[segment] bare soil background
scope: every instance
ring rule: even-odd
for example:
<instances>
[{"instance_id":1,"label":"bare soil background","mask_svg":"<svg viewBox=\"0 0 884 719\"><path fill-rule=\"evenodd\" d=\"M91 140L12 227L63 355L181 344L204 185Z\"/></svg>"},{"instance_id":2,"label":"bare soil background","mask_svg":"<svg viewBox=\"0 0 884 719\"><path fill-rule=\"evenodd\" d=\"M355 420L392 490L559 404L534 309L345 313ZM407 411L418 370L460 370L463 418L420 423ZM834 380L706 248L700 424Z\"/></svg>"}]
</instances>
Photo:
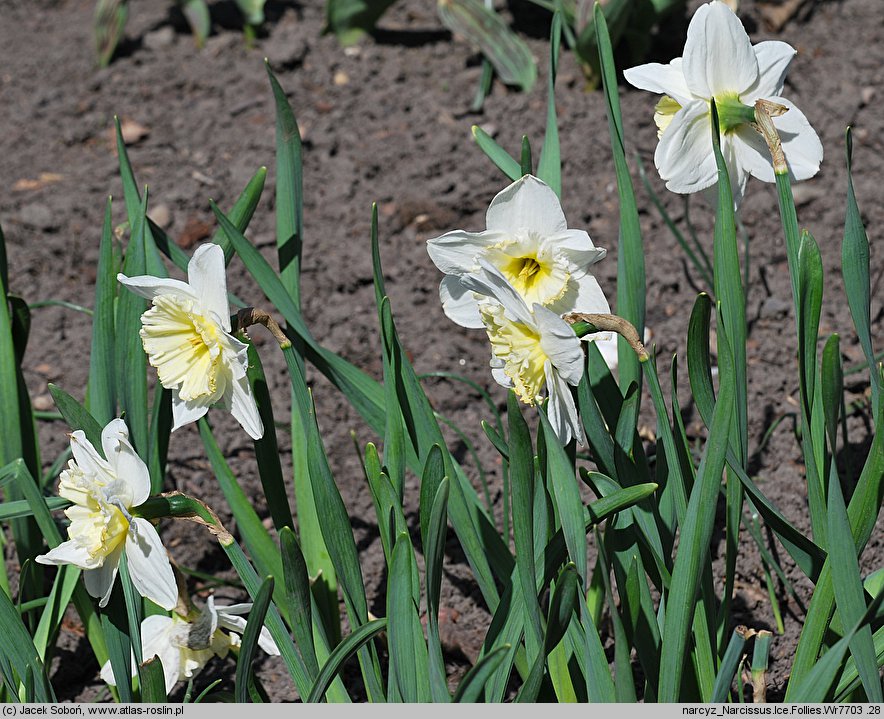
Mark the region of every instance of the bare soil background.
<instances>
[{"instance_id":1,"label":"bare soil background","mask_svg":"<svg viewBox=\"0 0 884 719\"><path fill-rule=\"evenodd\" d=\"M91 306L105 197L113 194L115 223L125 220L112 133L114 114L144 130L128 149L138 181L150 187L151 214L189 253L215 229L207 198L227 208L260 165L269 166L268 186L247 234L275 266L273 203L274 106L262 60L266 56L293 104L304 137L304 315L318 340L380 380L381 365L369 251L370 203L378 202L386 284L401 337L419 372L457 371L489 390L501 409L506 394L490 380L485 333L460 329L444 317L437 298L438 274L426 255L424 240L452 228L483 229L486 205L507 182L474 145L469 127L479 123L515 155L523 133L539 148L544 122L548 19L521 0L503 8L540 60L540 81L529 95L496 84L480 115L468 111L480 73L479 56L441 26L432 2L402 0L384 17L376 34L346 52L322 32L322 3L267 2L267 23L251 50L244 45L233 2L211 2L214 30L203 51L197 51L181 17L167 0L133 1L125 44L110 68L95 69L91 36L92 0L0 0L0 221L6 234L11 290L31 303L52 298ZM813 0L776 34L765 28L760 1L744 0L739 11L754 41L778 38L798 48L785 90L819 131L826 152L819 176L795 188L800 224L813 232L821 248L826 275L821 333L840 332L846 365L861 361L841 283L840 252L845 203L844 128L855 127L855 184L871 239L873 340L882 348L882 254L876 245L884 219L884 112L884 7L880 0ZM741 216L751 238L749 384L751 470L762 488L791 521L808 528L801 453L787 418L760 450L763 435L779 417L798 412L792 317L786 258L772 186L751 181ZM564 166L563 203L570 227L584 227L609 256L596 269L614 306L618 209L603 97L586 89L579 68L565 51L556 85ZM333 387L313 370L311 374L325 445L357 537L371 609L385 614L383 558L370 497L350 434L354 430L360 445L376 440ZM649 324L664 377L673 354L683 354L690 306L702 285L641 188L633 166L647 255ZM37 409L52 410L48 381L82 398L88 373L90 318L65 308L36 308L24 372ZM457 543L450 538L445 567L443 629L452 683L470 668L490 620ZM479 425L489 414L478 393L446 380L426 381L434 407L461 427L476 445L500 512L499 462ZM78 622L72 615L53 668L53 682L61 699L107 699ZM167 487L200 496L229 519L194 426L173 433ZM639 152L666 206L684 228L682 198L666 193L653 171L655 96L620 84L628 152ZM757 629L774 627L757 550L744 538L738 569L734 621ZM267 517L250 440L229 417L216 410L210 414L226 455L262 517ZM172 523L162 529L176 562L191 569L230 576L223 553L198 531ZM804 612L780 589L787 632L774 638L769 679L769 699L781 699ZM255 331L280 423L288 421L288 382L282 360L260 330ZM675 17L658 32L649 60L667 61L681 52L688 20ZM274 701L297 699L280 662L266 660L259 673ZM59 422L40 422L44 467L67 445L67 427ZM230 290L260 306L265 300L237 259L229 270ZM863 407L850 418L856 460L868 453L869 411ZM690 217L710 250L712 217L708 205L696 200ZM876 531L862 559L864 572L882 567L882 535ZM683 385L679 396L690 435L702 439L702 426ZM863 373L848 377L848 400L862 399L869 389ZM478 486L478 471L463 442L451 433L452 444ZM812 588L784 557L784 565L806 601ZM290 447L280 432L282 461L290 469ZM417 481L410 476L407 491L415 509ZM243 598L235 588L221 588L218 595ZM711 550L717 556L724 546L720 531ZM196 682L199 690L214 673L207 669ZM646 400L643 422L655 426Z\"/></svg>"}]
</instances>

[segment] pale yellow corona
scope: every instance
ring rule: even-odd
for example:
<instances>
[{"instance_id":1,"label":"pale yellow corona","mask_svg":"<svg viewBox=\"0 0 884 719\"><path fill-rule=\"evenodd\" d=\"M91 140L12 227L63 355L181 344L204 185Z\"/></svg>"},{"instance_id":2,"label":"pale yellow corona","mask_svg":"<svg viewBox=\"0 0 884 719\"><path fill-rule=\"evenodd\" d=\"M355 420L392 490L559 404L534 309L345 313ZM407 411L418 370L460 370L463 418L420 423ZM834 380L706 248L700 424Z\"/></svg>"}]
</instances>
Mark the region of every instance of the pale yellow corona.
<instances>
[{"instance_id":1,"label":"pale yellow corona","mask_svg":"<svg viewBox=\"0 0 884 719\"><path fill-rule=\"evenodd\" d=\"M676 100L668 96L663 96L655 106L654 119L658 129L657 135L659 140L661 138L677 113L682 107Z\"/></svg>"},{"instance_id":2,"label":"pale yellow corona","mask_svg":"<svg viewBox=\"0 0 884 719\"><path fill-rule=\"evenodd\" d=\"M523 323L510 320L506 316L503 306L496 302L480 302L480 311L485 322L493 356L503 363L502 371L511 380L514 390L521 401L533 407L543 398L543 390L546 382L545 365L548 359L541 346L539 333L533 328Z\"/></svg>"}]
</instances>

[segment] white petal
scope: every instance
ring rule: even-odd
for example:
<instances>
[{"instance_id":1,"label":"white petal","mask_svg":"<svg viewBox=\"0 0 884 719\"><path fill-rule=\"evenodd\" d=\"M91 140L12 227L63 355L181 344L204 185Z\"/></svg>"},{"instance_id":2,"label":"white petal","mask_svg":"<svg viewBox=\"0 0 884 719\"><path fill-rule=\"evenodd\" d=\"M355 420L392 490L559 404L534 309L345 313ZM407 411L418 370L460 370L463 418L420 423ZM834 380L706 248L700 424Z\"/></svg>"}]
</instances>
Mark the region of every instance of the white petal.
<instances>
[{"instance_id":1,"label":"white petal","mask_svg":"<svg viewBox=\"0 0 884 719\"><path fill-rule=\"evenodd\" d=\"M521 230L537 233L542 236L559 233L567 230L567 223L558 198L554 191L539 179L527 174L503 190L493 199L486 214L486 226L488 230L509 233Z\"/></svg>"},{"instance_id":2,"label":"white petal","mask_svg":"<svg viewBox=\"0 0 884 719\"><path fill-rule=\"evenodd\" d=\"M151 615L142 622L141 629L143 659L147 660L158 655L163 669L167 694L172 690L180 675L180 649L173 643L172 638L175 622L173 618L163 615Z\"/></svg>"},{"instance_id":3,"label":"white petal","mask_svg":"<svg viewBox=\"0 0 884 719\"><path fill-rule=\"evenodd\" d=\"M194 253L188 265L188 281L193 290L198 297L203 308L214 314L226 332L230 332L231 328L226 281L226 272L223 249L218 245L209 243L199 247Z\"/></svg>"},{"instance_id":4,"label":"white petal","mask_svg":"<svg viewBox=\"0 0 884 719\"><path fill-rule=\"evenodd\" d=\"M484 327L473 292L465 288L458 277L454 275L445 275L440 284L440 297L444 312L449 319L461 326L474 329L480 329Z\"/></svg>"},{"instance_id":5,"label":"white petal","mask_svg":"<svg viewBox=\"0 0 884 719\"><path fill-rule=\"evenodd\" d=\"M753 46L759 70L758 80L744 93L742 100L746 105L753 105L756 99L781 95L785 78L788 68L797 51L787 43L779 41L764 41Z\"/></svg>"},{"instance_id":6,"label":"white petal","mask_svg":"<svg viewBox=\"0 0 884 719\"><path fill-rule=\"evenodd\" d=\"M233 415L253 440L262 439L264 432L264 426L259 413L252 389L247 377L243 377L239 379L234 379L228 384L227 393L224 399Z\"/></svg>"},{"instance_id":7,"label":"white petal","mask_svg":"<svg viewBox=\"0 0 884 719\"><path fill-rule=\"evenodd\" d=\"M70 444L75 463L85 474L93 474L105 481L113 478L110 466L86 437L85 433L81 430L75 430L70 437Z\"/></svg>"},{"instance_id":8,"label":"white petal","mask_svg":"<svg viewBox=\"0 0 884 719\"><path fill-rule=\"evenodd\" d=\"M674 58L668 65L657 63L649 63L624 70L624 78L636 88L672 97L682 105L686 104L694 98L686 83L683 70L683 58Z\"/></svg>"},{"instance_id":9,"label":"white petal","mask_svg":"<svg viewBox=\"0 0 884 719\"><path fill-rule=\"evenodd\" d=\"M755 83L759 73L757 60L749 38L739 19L725 4L716 0L698 8L690 22L683 57L686 83L693 95L707 99L726 93L741 94Z\"/></svg>"},{"instance_id":10,"label":"white petal","mask_svg":"<svg viewBox=\"0 0 884 719\"><path fill-rule=\"evenodd\" d=\"M219 626L238 633L241 635L245 632L247 622L245 618L241 616L237 616L228 611L234 607L228 607L223 610L219 611ZM266 653L272 656L278 656L280 653L266 626L262 626L259 633L258 644Z\"/></svg>"},{"instance_id":11,"label":"white petal","mask_svg":"<svg viewBox=\"0 0 884 719\"><path fill-rule=\"evenodd\" d=\"M581 276L573 277L564 296L559 300L549 305L549 309L559 316L570 313L610 314L610 306L596 278L588 273Z\"/></svg>"},{"instance_id":12,"label":"white petal","mask_svg":"<svg viewBox=\"0 0 884 719\"><path fill-rule=\"evenodd\" d=\"M743 198L750 174L748 169L743 163L744 158L740 153L742 149L742 142L735 139L735 135L730 134L723 136L721 147L730 182L733 200L734 210L738 208Z\"/></svg>"},{"instance_id":13,"label":"white petal","mask_svg":"<svg viewBox=\"0 0 884 719\"><path fill-rule=\"evenodd\" d=\"M677 193L692 193L709 187L717 181L717 169L712 148L711 119L705 102L699 101L690 104L679 110L660 140L655 155L655 164L668 189Z\"/></svg>"},{"instance_id":14,"label":"white petal","mask_svg":"<svg viewBox=\"0 0 884 719\"><path fill-rule=\"evenodd\" d=\"M133 585L139 593L165 609L174 609L178 601L178 593L176 581L166 551L154 526L144 518L136 517L132 519L126 541L126 553L129 571Z\"/></svg>"},{"instance_id":15,"label":"white petal","mask_svg":"<svg viewBox=\"0 0 884 719\"><path fill-rule=\"evenodd\" d=\"M775 102L785 105L789 110L781 116L774 119L774 123L779 133L782 143L791 178L797 181L805 180L814 176L818 171L823 158L823 147L817 134L805 116L790 100L780 97L768 98Z\"/></svg>"},{"instance_id":16,"label":"white petal","mask_svg":"<svg viewBox=\"0 0 884 719\"><path fill-rule=\"evenodd\" d=\"M570 326L556 314L541 305L535 304L533 308L537 326L540 331L540 346L558 374L562 376L568 383L577 386L583 374L583 351L579 340Z\"/></svg>"},{"instance_id":17,"label":"white petal","mask_svg":"<svg viewBox=\"0 0 884 719\"><path fill-rule=\"evenodd\" d=\"M125 484L128 490L129 507L141 505L150 494L150 478L148 468L135 451L130 442L128 429L123 419L113 419L102 431L102 445L105 456L113 472L120 481Z\"/></svg>"},{"instance_id":18,"label":"white petal","mask_svg":"<svg viewBox=\"0 0 884 719\"><path fill-rule=\"evenodd\" d=\"M98 560L90 555L86 547L79 546L74 540L68 540L51 549L48 553L36 556L35 561L40 564L57 566L69 564L85 570L91 570L96 568Z\"/></svg>"},{"instance_id":19,"label":"white petal","mask_svg":"<svg viewBox=\"0 0 884 719\"><path fill-rule=\"evenodd\" d=\"M732 143L736 161L752 176L764 182L773 183L775 179L771 156L767 144L761 135L750 125L742 125L726 138Z\"/></svg>"},{"instance_id":20,"label":"white petal","mask_svg":"<svg viewBox=\"0 0 884 719\"><path fill-rule=\"evenodd\" d=\"M510 389L514 388L515 385L511 378L507 375L502 367L492 367L492 377L498 384L506 388Z\"/></svg>"},{"instance_id":21,"label":"white petal","mask_svg":"<svg viewBox=\"0 0 884 719\"><path fill-rule=\"evenodd\" d=\"M427 250L431 259L440 271L447 275L460 275L474 270L476 265L476 259L484 250L502 239L499 233L493 233L485 232L473 233L460 230L455 230L427 241Z\"/></svg>"},{"instance_id":22,"label":"white petal","mask_svg":"<svg viewBox=\"0 0 884 719\"><path fill-rule=\"evenodd\" d=\"M581 446L586 442L569 385L564 380L547 361L545 369L549 400L547 406L547 415L554 430L561 443L566 446L573 436Z\"/></svg>"},{"instance_id":23,"label":"white petal","mask_svg":"<svg viewBox=\"0 0 884 719\"><path fill-rule=\"evenodd\" d=\"M177 393L173 393L172 397L173 421L173 425L172 432L190 423L198 420L206 414L210 405L216 400L212 397L186 401L181 400Z\"/></svg>"},{"instance_id":24,"label":"white petal","mask_svg":"<svg viewBox=\"0 0 884 719\"><path fill-rule=\"evenodd\" d=\"M603 259L607 253L607 249L595 247L587 232L580 230L568 230L564 233L547 238L546 243L562 254L565 258L580 270L584 270L589 266Z\"/></svg>"},{"instance_id":25,"label":"white petal","mask_svg":"<svg viewBox=\"0 0 884 719\"><path fill-rule=\"evenodd\" d=\"M121 554L123 550L122 544L105 558L103 565L95 569L84 571L83 576L84 584L88 593L94 597L99 598L99 605L102 609L107 605L117 573Z\"/></svg>"},{"instance_id":26,"label":"white petal","mask_svg":"<svg viewBox=\"0 0 884 719\"><path fill-rule=\"evenodd\" d=\"M502 305L511 318L522 322L530 327L534 327L534 320L522 297L496 268L486 262L480 262L481 271L462 276L461 281L466 288L496 300Z\"/></svg>"},{"instance_id":27,"label":"white petal","mask_svg":"<svg viewBox=\"0 0 884 719\"><path fill-rule=\"evenodd\" d=\"M186 282L170 278L160 278L147 275L128 277L119 272L117 276L118 281L136 294L147 299L152 299L159 295L170 294L186 300L200 300L193 289Z\"/></svg>"}]
</instances>

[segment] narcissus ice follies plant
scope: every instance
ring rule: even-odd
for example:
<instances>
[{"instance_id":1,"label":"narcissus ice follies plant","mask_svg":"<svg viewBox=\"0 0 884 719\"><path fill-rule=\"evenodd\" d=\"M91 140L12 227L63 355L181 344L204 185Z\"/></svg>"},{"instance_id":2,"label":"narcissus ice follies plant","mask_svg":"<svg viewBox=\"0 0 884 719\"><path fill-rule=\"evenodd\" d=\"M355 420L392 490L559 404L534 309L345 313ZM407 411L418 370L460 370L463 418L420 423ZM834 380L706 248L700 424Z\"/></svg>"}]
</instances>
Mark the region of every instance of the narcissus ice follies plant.
<instances>
[{"instance_id":1,"label":"narcissus ice follies plant","mask_svg":"<svg viewBox=\"0 0 884 719\"><path fill-rule=\"evenodd\" d=\"M435 264L445 275L440 286L440 295L445 313L454 322L467 328L481 328L486 325L479 311L479 300L461 279L465 275L479 270L480 262L486 262L495 268L519 294L527 306L542 305L558 315L572 312L591 313L610 313L609 305L597 281L589 271L589 267L603 258L607 250L594 246L588 234L582 230L569 229L558 197L550 187L532 175L525 175L494 196L486 214L486 230L479 232L455 230L427 241L428 253Z\"/></svg>"},{"instance_id":2,"label":"narcissus ice follies plant","mask_svg":"<svg viewBox=\"0 0 884 719\"><path fill-rule=\"evenodd\" d=\"M210 406L220 402L228 409L253 439L261 439L264 429L246 373L248 368L247 345L232 336L227 294L224 253L219 245L207 244L197 249L188 265L188 282L150 276L128 277L119 273L118 280L133 292L152 301L152 307L142 315L141 337L144 349L163 386L173 391L173 430L204 417Z\"/></svg>"},{"instance_id":3,"label":"narcissus ice follies plant","mask_svg":"<svg viewBox=\"0 0 884 719\"><path fill-rule=\"evenodd\" d=\"M521 296L496 268L481 259L479 272L464 275L461 279L465 288L479 295L478 310L489 338L492 350L491 368L494 379L502 386L513 389L522 402L534 406L548 396L547 415L558 438L565 445L574 437L582 444L584 436L570 387L578 385L583 374L583 351L579 340L570 325L549 309L536 302L530 310Z\"/></svg>"},{"instance_id":4,"label":"narcissus ice follies plant","mask_svg":"<svg viewBox=\"0 0 884 719\"><path fill-rule=\"evenodd\" d=\"M790 101L781 96L787 69L796 52L789 44L778 41L764 41L753 46L739 19L727 5L716 0L700 7L691 19L683 55L667 64L651 63L625 70L624 77L635 87L664 95L657 105L654 118L658 127L659 143L655 153L655 164L668 189L677 193L692 193L712 186L717 180L717 169L712 147L711 102L714 98L719 116L723 155L727 164L736 202L741 198L750 175L766 182L775 182L774 170L766 141L754 127L754 105L759 99L772 103L775 126L779 132L792 180L806 180L816 174L823 156L822 144L803 113Z\"/></svg>"},{"instance_id":5,"label":"narcissus ice follies plant","mask_svg":"<svg viewBox=\"0 0 884 719\"><path fill-rule=\"evenodd\" d=\"M214 655L224 659L231 648L238 647L247 622L243 615L251 610L252 604L248 603L228 606L217 606L214 602L214 596L210 596L204 609L186 618L176 614L172 616L154 615L147 617L141 624L142 655L145 661L155 656L159 657L164 673L166 692L170 692L178 681L185 681L197 675ZM267 653L274 656L279 655L279 651L266 627L262 627L259 634L258 644ZM113 687L115 681L109 660L101 669L101 678ZM136 673L133 657L132 676Z\"/></svg>"},{"instance_id":6,"label":"narcissus ice follies plant","mask_svg":"<svg viewBox=\"0 0 884 719\"><path fill-rule=\"evenodd\" d=\"M128 430L122 419L114 419L103 429L101 439L104 458L79 430L72 433L70 440L73 458L60 476L59 495L74 504L64 511L71 523L68 528L69 539L35 560L39 563L53 565L71 564L82 569L85 586L91 596L99 598L100 607L106 606L117 574L122 554L126 555L128 569L133 585L140 594L166 609L172 609L177 603L178 592L170 562L156 529L147 519L132 516L130 510L145 502L150 492L149 470L130 444Z\"/></svg>"}]
</instances>

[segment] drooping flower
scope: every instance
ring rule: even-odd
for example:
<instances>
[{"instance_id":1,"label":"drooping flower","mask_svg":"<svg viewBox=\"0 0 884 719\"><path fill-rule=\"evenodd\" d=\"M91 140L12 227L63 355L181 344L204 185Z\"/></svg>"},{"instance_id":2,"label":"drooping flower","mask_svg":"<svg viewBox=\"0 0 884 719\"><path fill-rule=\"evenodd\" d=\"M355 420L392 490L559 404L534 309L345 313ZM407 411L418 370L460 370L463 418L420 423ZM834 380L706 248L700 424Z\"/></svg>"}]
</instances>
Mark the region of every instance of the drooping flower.
<instances>
[{"instance_id":1,"label":"drooping flower","mask_svg":"<svg viewBox=\"0 0 884 719\"><path fill-rule=\"evenodd\" d=\"M655 164L668 189L677 193L692 193L713 186L717 180L717 169L712 147L711 102L714 98L719 116L722 154L727 164L736 203L742 198L749 175L766 182L776 181L767 143L753 127L755 101L765 100L786 110L774 120L781 138L792 180L804 180L816 175L823 156L822 144L803 113L790 101L781 96L787 69L797 51L783 41L764 41L753 46L739 19L725 3L715 0L698 8L690 22L683 57L675 58L667 65L651 63L627 69L623 76L635 87L664 95L654 110L659 140L655 155Z\"/></svg>"},{"instance_id":2,"label":"drooping flower","mask_svg":"<svg viewBox=\"0 0 884 719\"><path fill-rule=\"evenodd\" d=\"M440 286L440 295L445 313L455 323L468 328L482 328L485 324L479 312L478 299L464 284L461 277L479 269L481 261L487 262L501 274L519 294L528 307L538 303L558 316L569 312L608 313L610 308L598 283L588 268L604 257L607 250L595 247L585 231L569 229L557 196L550 187L534 176L526 175L510 185L494 197L486 213L486 230L474 233L461 230L455 230L427 241L429 256L445 275Z\"/></svg>"},{"instance_id":3,"label":"drooping flower","mask_svg":"<svg viewBox=\"0 0 884 719\"><path fill-rule=\"evenodd\" d=\"M170 562L156 529L147 519L131 516L130 510L146 501L150 491L149 471L130 443L128 431L123 419L113 419L102 431L103 458L80 430L73 432L70 439L73 458L60 476L59 495L74 504L64 511L71 523L68 528L69 539L35 560L39 563L53 565L71 564L82 569L85 586L90 595L99 598L100 607L107 606L123 551L126 556L128 569L133 585L140 594L166 609L172 609L177 603L178 592Z\"/></svg>"},{"instance_id":4,"label":"drooping flower","mask_svg":"<svg viewBox=\"0 0 884 719\"><path fill-rule=\"evenodd\" d=\"M150 363L156 369L162 386L173 391L173 430L203 417L211 406L221 401L253 439L261 439L264 429L247 375L247 345L232 336L227 296L224 254L220 245L206 244L197 249L188 265L188 282L149 276L128 277L119 273L118 280L133 292L152 301L152 307L143 314L140 335Z\"/></svg>"},{"instance_id":5,"label":"drooping flower","mask_svg":"<svg viewBox=\"0 0 884 719\"><path fill-rule=\"evenodd\" d=\"M465 287L480 296L478 309L492 347L491 369L494 379L502 386L513 389L521 401L534 407L548 395L547 415L558 438L565 445L574 437L582 444L584 436L569 385L577 386L583 374L583 351L579 340L571 327L556 313L538 303L530 309L520 294L499 270L484 260L480 260L480 271L464 275L461 279Z\"/></svg>"},{"instance_id":6,"label":"drooping flower","mask_svg":"<svg viewBox=\"0 0 884 719\"><path fill-rule=\"evenodd\" d=\"M145 662L155 656L159 657L163 668L167 693L171 692L176 682L190 679L197 675L214 655L224 659L232 647L238 647L247 622L243 615L251 610L252 604L248 603L216 607L213 596L209 596L206 606L199 612L194 612L187 618L177 615L153 615L144 619L141 626L142 655ZM280 652L266 628L262 626L257 644L267 653L275 657ZM101 669L101 677L107 683L116 686L109 660ZM133 656L132 676L137 672Z\"/></svg>"}]
</instances>

